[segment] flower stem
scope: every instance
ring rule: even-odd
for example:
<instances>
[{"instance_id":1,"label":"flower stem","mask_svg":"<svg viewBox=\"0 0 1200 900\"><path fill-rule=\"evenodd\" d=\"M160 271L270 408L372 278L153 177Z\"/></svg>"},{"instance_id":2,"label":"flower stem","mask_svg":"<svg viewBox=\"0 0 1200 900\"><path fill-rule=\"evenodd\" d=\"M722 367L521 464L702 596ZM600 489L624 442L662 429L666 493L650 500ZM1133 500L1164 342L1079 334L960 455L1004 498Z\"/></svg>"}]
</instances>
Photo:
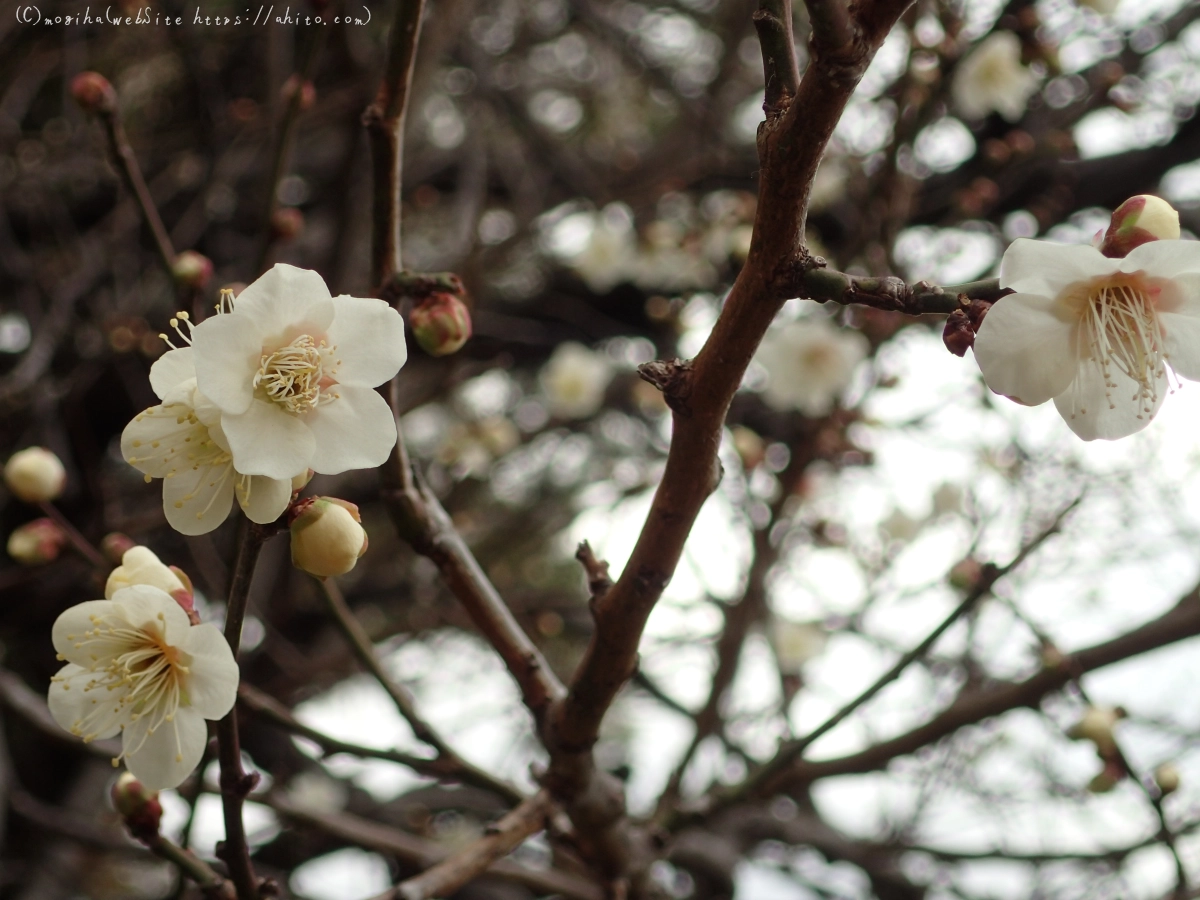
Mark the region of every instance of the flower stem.
<instances>
[{"instance_id":1,"label":"flower stem","mask_svg":"<svg viewBox=\"0 0 1200 900\"><path fill-rule=\"evenodd\" d=\"M242 766L236 706L217 724L220 781L226 838L217 854L226 864L239 900L258 900L259 893L242 818L242 809L245 798L257 781L257 777L246 773ZM258 525L243 519L226 609L225 635L236 660L254 570L263 545L279 528L275 525Z\"/></svg>"},{"instance_id":2,"label":"flower stem","mask_svg":"<svg viewBox=\"0 0 1200 900\"><path fill-rule=\"evenodd\" d=\"M184 875L194 881L204 895L211 898L225 898L227 894L225 880L206 863L164 837L158 836L148 847L154 854L178 867Z\"/></svg>"}]
</instances>

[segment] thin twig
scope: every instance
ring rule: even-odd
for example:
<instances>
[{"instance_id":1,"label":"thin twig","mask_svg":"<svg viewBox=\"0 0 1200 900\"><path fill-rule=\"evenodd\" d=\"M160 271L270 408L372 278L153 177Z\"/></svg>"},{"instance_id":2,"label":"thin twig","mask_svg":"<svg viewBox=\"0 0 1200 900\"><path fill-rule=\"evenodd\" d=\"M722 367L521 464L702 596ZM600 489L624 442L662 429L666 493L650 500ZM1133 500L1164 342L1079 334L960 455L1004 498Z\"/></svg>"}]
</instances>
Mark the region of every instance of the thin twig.
<instances>
[{"instance_id":1,"label":"thin twig","mask_svg":"<svg viewBox=\"0 0 1200 900\"><path fill-rule=\"evenodd\" d=\"M57 524L63 531L74 549L100 571L110 571L113 567L100 551L88 541L62 513L51 502L38 503L43 512Z\"/></svg>"},{"instance_id":2,"label":"thin twig","mask_svg":"<svg viewBox=\"0 0 1200 900\"><path fill-rule=\"evenodd\" d=\"M422 873L406 880L389 891L377 896L372 900L431 900L431 898L451 896L461 887L485 872L492 863L508 854L529 837L543 829L554 804L548 793L544 790L529 798L486 829L484 836Z\"/></svg>"},{"instance_id":3,"label":"thin twig","mask_svg":"<svg viewBox=\"0 0 1200 900\"><path fill-rule=\"evenodd\" d=\"M413 697L405 687L394 680L385 669L376 654L371 640L347 604L337 584L331 578L318 580L322 593L335 620L359 661L386 691L419 740L433 747L437 754L436 764L441 767L441 774L458 778L510 798L522 799L522 795L509 785L461 758L417 711Z\"/></svg>"},{"instance_id":4,"label":"thin twig","mask_svg":"<svg viewBox=\"0 0 1200 900\"><path fill-rule=\"evenodd\" d=\"M197 885L201 892L211 900L233 900L229 883L207 864L186 850L176 845L160 834L155 840L147 845L151 852L174 865Z\"/></svg>"},{"instance_id":5,"label":"thin twig","mask_svg":"<svg viewBox=\"0 0 1200 900\"><path fill-rule=\"evenodd\" d=\"M237 719L237 704L217 725L220 783L226 836L219 855L226 864L240 900L259 900L258 885L251 860L242 814L243 801L257 781L256 777L247 774L242 765ZM255 566L264 543L275 531L275 525L261 526L243 519L226 608L225 636L236 660Z\"/></svg>"}]
</instances>

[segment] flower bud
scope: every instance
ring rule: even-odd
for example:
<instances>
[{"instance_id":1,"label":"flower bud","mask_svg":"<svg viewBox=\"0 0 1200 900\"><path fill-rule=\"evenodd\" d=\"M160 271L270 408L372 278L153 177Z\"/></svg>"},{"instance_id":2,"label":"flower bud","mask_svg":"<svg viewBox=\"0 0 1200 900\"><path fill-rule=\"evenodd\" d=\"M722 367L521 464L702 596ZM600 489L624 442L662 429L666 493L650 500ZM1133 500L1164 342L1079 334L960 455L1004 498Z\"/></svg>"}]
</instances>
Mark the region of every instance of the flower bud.
<instances>
[{"instance_id":1,"label":"flower bud","mask_svg":"<svg viewBox=\"0 0 1200 900\"><path fill-rule=\"evenodd\" d=\"M105 585L105 598L111 600L116 591L134 585L148 585L159 588L168 594L188 613L194 624L199 622L194 610L194 591L189 578L177 567L165 565L149 548L137 544L122 555L122 564L111 572Z\"/></svg>"},{"instance_id":2,"label":"flower bud","mask_svg":"<svg viewBox=\"0 0 1200 900\"><path fill-rule=\"evenodd\" d=\"M302 79L298 73L293 73L285 81L281 88L280 95L283 102L290 102L299 89L299 102L298 109L302 112L311 109L316 99L316 90L312 80Z\"/></svg>"},{"instance_id":3,"label":"flower bud","mask_svg":"<svg viewBox=\"0 0 1200 900\"><path fill-rule=\"evenodd\" d=\"M1160 765L1155 769L1154 778L1160 792L1164 796L1177 790L1180 785L1180 773L1174 764L1169 761Z\"/></svg>"},{"instance_id":4,"label":"flower bud","mask_svg":"<svg viewBox=\"0 0 1200 900\"><path fill-rule=\"evenodd\" d=\"M1103 758L1108 759L1114 756L1116 749L1114 726L1118 721L1126 716L1126 711L1121 707L1103 707L1089 706L1080 721L1067 731L1069 737L1075 740L1088 740L1095 744L1098 754Z\"/></svg>"},{"instance_id":5,"label":"flower bud","mask_svg":"<svg viewBox=\"0 0 1200 900\"><path fill-rule=\"evenodd\" d=\"M1165 201L1152 195L1138 195L1124 202L1113 212L1110 225L1103 237L1099 250L1106 256L1114 258L1125 257L1133 248L1155 240L1175 240L1180 238L1179 213Z\"/></svg>"},{"instance_id":6,"label":"flower bud","mask_svg":"<svg viewBox=\"0 0 1200 900\"><path fill-rule=\"evenodd\" d=\"M292 562L298 568L320 578L344 574L352 569L367 549L368 540L356 505L336 498L318 497L302 501L294 505L289 513Z\"/></svg>"},{"instance_id":7,"label":"flower bud","mask_svg":"<svg viewBox=\"0 0 1200 900\"><path fill-rule=\"evenodd\" d=\"M410 312L410 325L420 346L432 356L444 356L458 351L472 335L472 325L469 310L459 297L445 292L434 292Z\"/></svg>"},{"instance_id":8,"label":"flower bud","mask_svg":"<svg viewBox=\"0 0 1200 900\"><path fill-rule=\"evenodd\" d=\"M94 71L88 71L79 74L72 79L70 90L73 98L86 113L111 113L117 110L117 95L112 85L105 77Z\"/></svg>"},{"instance_id":9,"label":"flower bud","mask_svg":"<svg viewBox=\"0 0 1200 900\"><path fill-rule=\"evenodd\" d=\"M983 567L974 557L967 557L954 565L948 574L948 581L954 587L960 590L968 592L973 590L979 582L983 572Z\"/></svg>"},{"instance_id":10,"label":"flower bud","mask_svg":"<svg viewBox=\"0 0 1200 900\"><path fill-rule=\"evenodd\" d=\"M171 273L174 277L176 283L183 287L195 288L201 290L208 286L208 280L212 278L213 268L212 260L203 254L192 250L185 250L177 256L171 266Z\"/></svg>"},{"instance_id":11,"label":"flower bud","mask_svg":"<svg viewBox=\"0 0 1200 900\"><path fill-rule=\"evenodd\" d=\"M28 503L35 503L51 501L57 498L65 487L66 473L63 464L54 453L42 447L30 447L15 453L9 460L4 469L4 479L11 492L19 499Z\"/></svg>"},{"instance_id":12,"label":"flower bud","mask_svg":"<svg viewBox=\"0 0 1200 900\"><path fill-rule=\"evenodd\" d=\"M111 798L115 809L119 813L133 837L149 845L158 836L162 810L158 792L149 790L129 772L123 772L111 788Z\"/></svg>"},{"instance_id":13,"label":"flower bud","mask_svg":"<svg viewBox=\"0 0 1200 900\"><path fill-rule=\"evenodd\" d=\"M21 565L34 566L46 564L56 559L67 542L67 535L59 525L49 518L41 518L20 526L10 534L7 544L7 551L10 557Z\"/></svg>"},{"instance_id":14,"label":"flower bud","mask_svg":"<svg viewBox=\"0 0 1200 900\"><path fill-rule=\"evenodd\" d=\"M738 425L732 431L733 446L741 460L744 468L748 472L752 470L765 460L766 446L763 438L750 428Z\"/></svg>"},{"instance_id":15,"label":"flower bud","mask_svg":"<svg viewBox=\"0 0 1200 900\"><path fill-rule=\"evenodd\" d=\"M271 228L274 235L282 240L290 240L301 234L305 225L305 219L302 211L295 207L286 206L277 208L271 215Z\"/></svg>"},{"instance_id":16,"label":"flower bud","mask_svg":"<svg viewBox=\"0 0 1200 900\"><path fill-rule=\"evenodd\" d=\"M1106 793L1112 790L1126 775L1126 771L1119 761L1115 759L1106 760L1104 768L1089 782L1088 790L1093 793Z\"/></svg>"},{"instance_id":17,"label":"flower bud","mask_svg":"<svg viewBox=\"0 0 1200 900\"><path fill-rule=\"evenodd\" d=\"M115 566L121 566L124 554L129 550L138 546L134 540L123 533L113 532L105 536L101 541L100 548L105 557Z\"/></svg>"}]
</instances>

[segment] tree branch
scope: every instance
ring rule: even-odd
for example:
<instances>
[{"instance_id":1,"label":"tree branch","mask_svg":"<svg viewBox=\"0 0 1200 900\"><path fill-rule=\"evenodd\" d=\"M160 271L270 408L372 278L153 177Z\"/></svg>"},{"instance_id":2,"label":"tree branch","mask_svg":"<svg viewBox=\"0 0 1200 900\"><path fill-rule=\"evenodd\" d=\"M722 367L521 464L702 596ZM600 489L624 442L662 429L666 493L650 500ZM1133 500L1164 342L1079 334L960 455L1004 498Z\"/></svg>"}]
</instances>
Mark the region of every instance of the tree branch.
<instances>
[{"instance_id":1,"label":"tree branch","mask_svg":"<svg viewBox=\"0 0 1200 900\"><path fill-rule=\"evenodd\" d=\"M378 896L373 900L430 900L437 897L447 897L487 870L495 861L507 855L529 837L542 830L553 806L550 796L546 791L541 791L518 805L493 825L488 826L484 836L421 874L406 880L393 889Z\"/></svg>"}]
</instances>

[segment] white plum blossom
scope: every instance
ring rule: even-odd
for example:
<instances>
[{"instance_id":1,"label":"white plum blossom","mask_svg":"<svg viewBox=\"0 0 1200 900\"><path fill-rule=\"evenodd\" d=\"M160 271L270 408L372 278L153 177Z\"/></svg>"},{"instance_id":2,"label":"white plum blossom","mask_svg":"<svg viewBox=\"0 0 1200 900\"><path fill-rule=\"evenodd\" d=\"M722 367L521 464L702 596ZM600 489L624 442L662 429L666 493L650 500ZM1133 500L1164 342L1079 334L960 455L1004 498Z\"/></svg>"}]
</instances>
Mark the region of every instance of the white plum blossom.
<instances>
[{"instance_id":1,"label":"white plum blossom","mask_svg":"<svg viewBox=\"0 0 1200 900\"><path fill-rule=\"evenodd\" d=\"M818 622L798 622L775 615L769 619L768 635L781 670L785 673L799 673L806 663L823 653L828 640L828 631Z\"/></svg>"},{"instance_id":2,"label":"white plum blossom","mask_svg":"<svg viewBox=\"0 0 1200 900\"><path fill-rule=\"evenodd\" d=\"M849 383L857 366L865 357L869 347L866 338L860 332L838 329L823 317L807 317L773 329L766 335L754 359L766 370L767 382L762 396L768 405L777 410L795 409L810 417L827 415Z\"/></svg>"},{"instance_id":3,"label":"white plum blossom","mask_svg":"<svg viewBox=\"0 0 1200 900\"><path fill-rule=\"evenodd\" d=\"M287 480L309 468L319 473L331 474L383 464L395 443L396 432L389 404L373 389L393 377L406 360L404 325L401 316L383 300L331 295L318 273L279 263L240 293L228 313L209 317L192 330L192 345L199 394L211 401L238 472Z\"/></svg>"},{"instance_id":4,"label":"white plum blossom","mask_svg":"<svg viewBox=\"0 0 1200 900\"><path fill-rule=\"evenodd\" d=\"M624 204L612 203L599 212L577 213L559 225L564 230L588 228L586 238L575 248L568 248L565 241L560 239L557 251L561 258L585 283L594 294L606 294L620 283L633 278L638 266L637 240L631 212Z\"/></svg>"},{"instance_id":5,"label":"white plum blossom","mask_svg":"<svg viewBox=\"0 0 1200 900\"><path fill-rule=\"evenodd\" d=\"M959 63L955 70L950 92L956 106L967 119L982 118L995 110L1009 122L1016 122L1024 115L1029 98L1037 91L1039 79L1031 70L1021 64L1021 44L1017 35L1007 31L997 31L988 36Z\"/></svg>"},{"instance_id":6,"label":"white plum blossom","mask_svg":"<svg viewBox=\"0 0 1200 900\"><path fill-rule=\"evenodd\" d=\"M539 380L551 414L559 418L574 419L586 418L596 413L602 406L606 390L613 376L612 366L606 357L576 342L569 342L558 346L539 374Z\"/></svg>"},{"instance_id":7,"label":"white plum blossom","mask_svg":"<svg viewBox=\"0 0 1200 900\"><path fill-rule=\"evenodd\" d=\"M235 496L246 515L256 523L272 522L284 512L292 495L291 479L248 474L235 466L229 442L222 427L220 410L198 391L192 347L170 350L156 361L150 372L151 386L163 402L138 414L122 433L121 448L125 460L145 474L147 480L163 478L163 508L169 524L182 534L197 535L212 531L228 517Z\"/></svg>"},{"instance_id":8,"label":"white plum blossom","mask_svg":"<svg viewBox=\"0 0 1200 900\"><path fill-rule=\"evenodd\" d=\"M1019 238L1006 252L1000 267L1000 285L1016 292L997 301L987 314L975 340L974 353L988 387L1025 405L1038 405L1051 399L1071 430L1084 440L1121 438L1145 428L1160 408L1169 388L1169 375L1200 381L1200 241L1155 240L1132 249L1124 258L1108 258L1091 246L1069 246Z\"/></svg>"},{"instance_id":9,"label":"white plum blossom","mask_svg":"<svg viewBox=\"0 0 1200 900\"><path fill-rule=\"evenodd\" d=\"M117 591L111 600L88 601L64 611L53 625L52 638L55 649L67 665L53 677L48 696L49 710L57 723L86 742L122 735L122 757L129 771L153 791L176 787L197 767L209 738L205 719L219 719L231 710L235 701L240 670L222 633L212 624L193 625L180 605L160 589L147 585L136 585Z\"/></svg>"}]
</instances>

